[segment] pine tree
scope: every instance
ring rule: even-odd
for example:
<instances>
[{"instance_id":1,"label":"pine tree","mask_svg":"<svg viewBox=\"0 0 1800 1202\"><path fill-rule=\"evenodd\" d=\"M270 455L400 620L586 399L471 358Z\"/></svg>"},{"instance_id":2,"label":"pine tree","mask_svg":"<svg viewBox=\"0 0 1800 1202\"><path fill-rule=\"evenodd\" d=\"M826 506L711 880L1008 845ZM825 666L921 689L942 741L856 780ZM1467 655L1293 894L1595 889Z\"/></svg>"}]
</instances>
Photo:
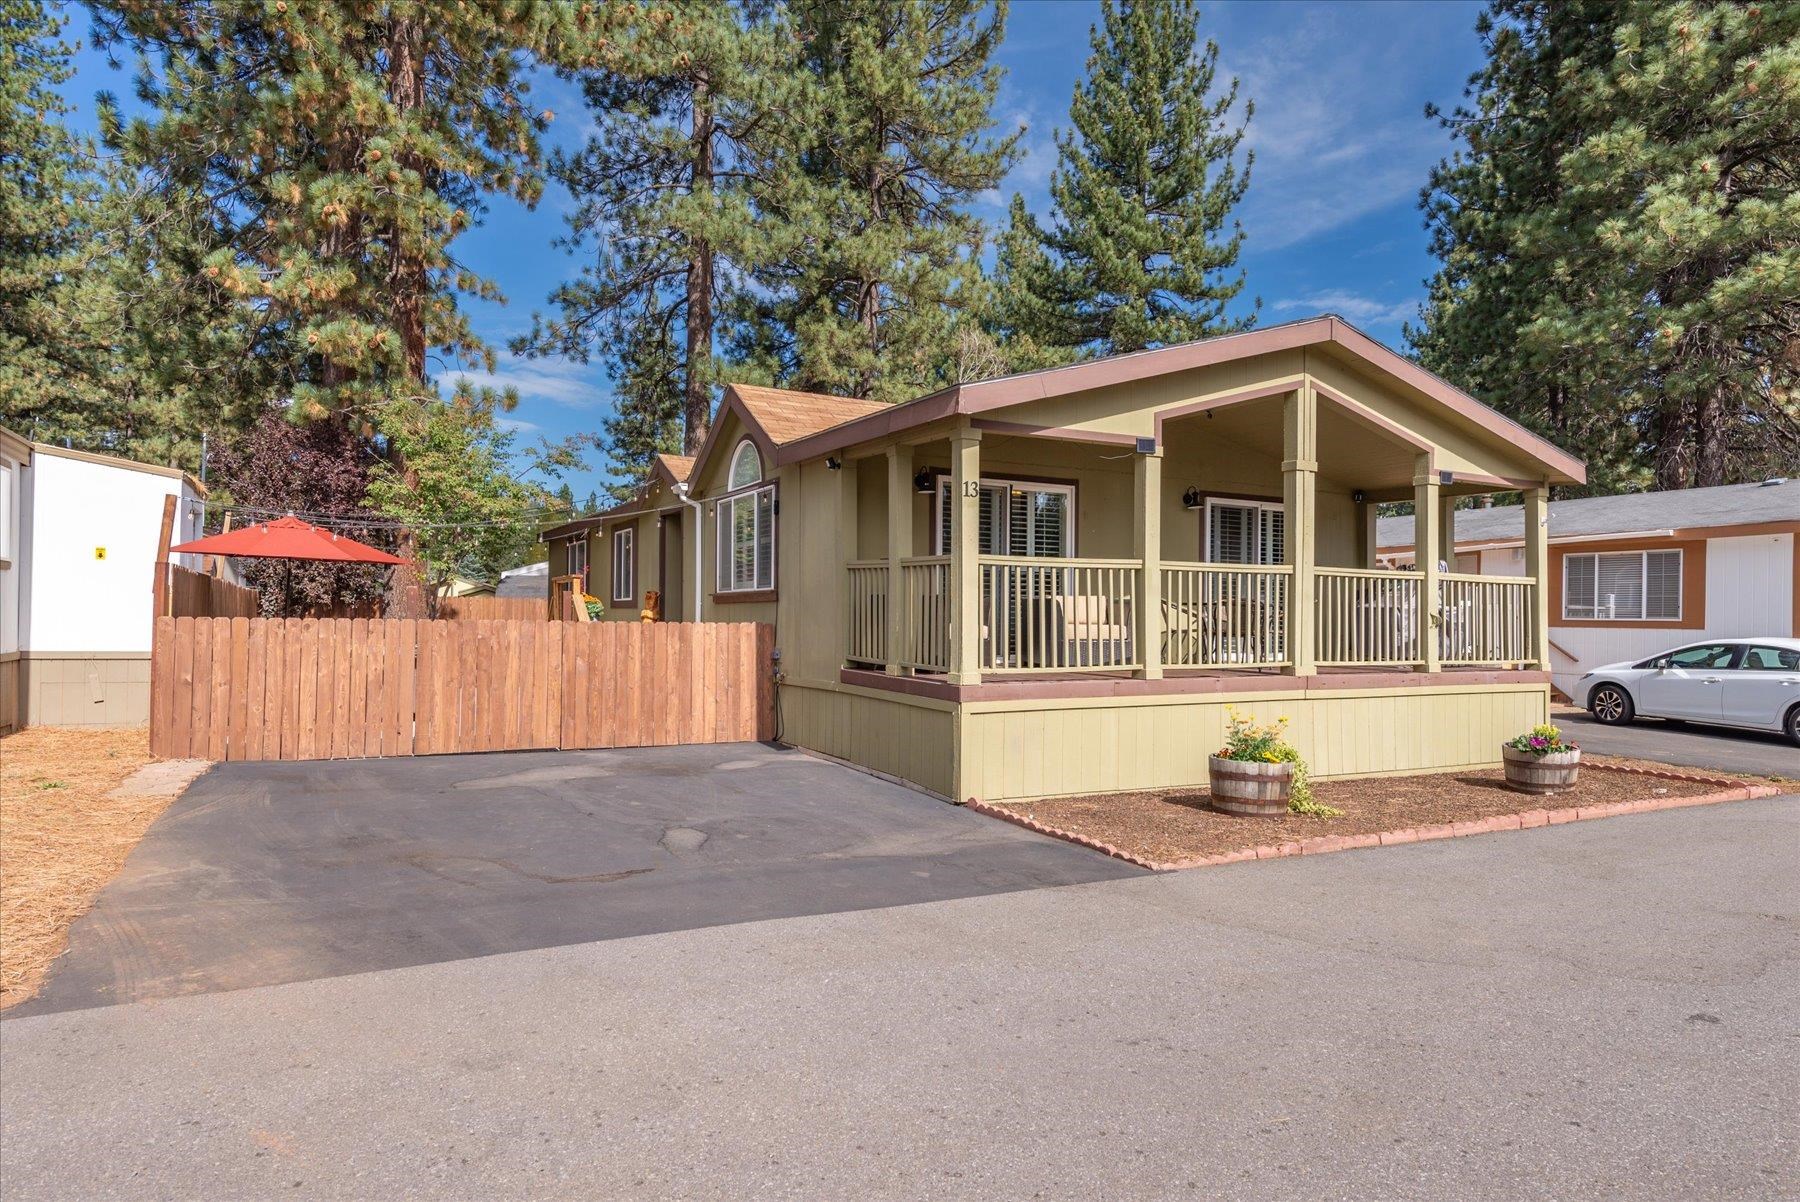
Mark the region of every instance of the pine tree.
<instances>
[{"instance_id":1,"label":"pine tree","mask_svg":"<svg viewBox=\"0 0 1800 1202\"><path fill-rule=\"evenodd\" d=\"M653 310L611 332L607 356L613 364L614 393L612 410L603 420L598 442L611 472L604 487L612 502L630 501L647 479L656 453L682 450L684 421L683 358L668 322Z\"/></svg>"},{"instance_id":2,"label":"pine tree","mask_svg":"<svg viewBox=\"0 0 1800 1202\"><path fill-rule=\"evenodd\" d=\"M1447 115L1427 109L1468 148L1435 167L1421 198L1434 251L1443 265L1430 281L1422 326L1405 330L1419 362L1563 446L1576 449L1589 461L1589 492L1604 494L1648 483L1640 464L1643 418L1633 399L1645 387L1618 330L1597 329L1591 337L1556 341L1532 337L1532 324L1545 302L1567 309L1585 304L1588 283L1560 272L1556 247L1522 233L1531 214L1556 204L1561 191L1560 160L1581 140L1582 127L1562 94L1566 65L1596 65L1608 53L1614 4L1585 0L1482 15L1476 25L1487 55L1483 68L1470 80L1469 102Z\"/></svg>"},{"instance_id":3,"label":"pine tree","mask_svg":"<svg viewBox=\"0 0 1800 1202\"><path fill-rule=\"evenodd\" d=\"M109 116L128 162L162 180L171 191L189 189L206 198L219 249L208 256L203 274L248 308L263 310L282 325L291 356L283 365L294 415L302 420L334 419L368 431L396 399L429 406L428 357L492 370L493 352L475 335L458 304L458 294L497 299L497 289L453 258L450 245L479 215L493 192L534 204L542 188L538 137L550 118L529 103L528 56L560 53L588 10L519 3L437 5L408 0L351 5L221 0L205 5L166 5L153 0L114 0L99 10L97 29L104 44L128 44L140 50L139 93L154 115L127 124ZM416 614L423 600L403 573L394 612ZM376 446L396 454L397 440L377 440Z\"/></svg>"},{"instance_id":4,"label":"pine tree","mask_svg":"<svg viewBox=\"0 0 1800 1202\"><path fill-rule=\"evenodd\" d=\"M1786 469L1800 457L1800 408L1793 399L1800 352L1800 89L1800 10L1780 5L1701 5L1665 2L1566 5L1506 0L1491 5L1482 23L1490 61L1469 85L1472 104L1447 121L1469 149L1439 168L1424 201L1443 267L1434 281L1424 329L1411 333L1426 363L1596 461L1595 483L1630 485L1650 475L1662 489L1717 484Z\"/></svg>"},{"instance_id":5,"label":"pine tree","mask_svg":"<svg viewBox=\"0 0 1800 1202\"><path fill-rule=\"evenodd\" d=\"M1002 70L991 62L1003 34L1006 6L971 0L841 0L801 7L794 13L805 91L792 101L781 131L792 140L762 167L765 183L757 214L772 242L755 275L763 295L749 298L737 312L735 354L754 371L793 387L860 397L901 400L941 383L959 323L969 319L984 229L965 207L975 196L996 186L1016 157L1017 133L995 138L992 110Z\"/></svg>"},{"instance_id":6,"label":"pine tree","mask_svg":"<svg viewBox=\"0 0 1800 1202\"><path fill-rule=\"evenodd\" d=\"M1242 121L1233 117L1239 89L1236 79L1215 95L1217 47L1210 39L1196 55L1198 11L1194 0L1102 0L1102 23L1090 31L1092 54L1071 103L1072 130L1057 134L1058 167L1050 183L1054 209L1048 228L1042 230L1020 202L1013 206L1008 289L1024 291L1031 299L1016 306L1021 331L1059 357L1121 353L1245 329L1254 317L1228 318L1225 313L1245 284L1237 264L1244 233L1231 214L1249 187L1252 153L1236 159L1254 106L1246 100ZM1047 252L1042 263L1028 251L1033 240Z\"/></svg>"},{"instance_id":7,"label":"pine tree","mask_svg":"<svg viewBox=\"0 0 1800 1202\"><path fill-rule=\"evenodd\" d=\"M0 418L29 435L45 438L84 437L103 398L85 365L69 356L62 335L67 331L73 300L66 280L89 236L82 217L97 191L76 163L86 150L63 124L67 110L55 88L71 76L69 45L60 38L63 22L51 17L39 0L0 0L0 161L6 169L0 172Z\"/></svg>"},{"instance_id":8,"label":"pine tree","mask_svg":"<svg viewBox=\"0 0 1800 1202\"><path fill-rule=\"evenodd\" d=\"M680 345L676 379L682 423L675 446L663 445L663 397L620 389L618 420L656 430L658 442L625 449L613 466L639 479L653 450L697 451L707 436L716 382L715 335L723 295L740 279L755 244L750 200L758 179L747 165L773 122L769 99L791 72L791 40L772 19L741 19L736 7L721 0L698 0L628 20L619 7L603 10L602 25L582 63L563 72L579 84L596 128L579 152L554 156L549 171L577 199L562 246L591 259L577 280L560 285L551 296L561 316L537 320L532 334L514 345L527 355L558 354L586 363L595 352L606 356L616 375L633 371L633 360L661 360L663 347L638 348L637 338L675 339ZM622 407L641 400L648 408L635 414Z\"/></svg>"},{"instance_id":9,"label":"pine tree","mask_svg":"<svg viewBox=\"0 0 1800 1202\"><path fill-rule=\"evenodd\" d=\"M64 22L50 17L36 0L0 0L0 156L8 165L0 184L0 421L35 438L198 470L203 432L225 433L254 423L273 387L261 313L240 308L199 276L205 257L214 248L201 206L186 194L168 192L65 128L66 108L54 89L70 77L68 44L60 37Z\"/></svg>"}]
</instances>

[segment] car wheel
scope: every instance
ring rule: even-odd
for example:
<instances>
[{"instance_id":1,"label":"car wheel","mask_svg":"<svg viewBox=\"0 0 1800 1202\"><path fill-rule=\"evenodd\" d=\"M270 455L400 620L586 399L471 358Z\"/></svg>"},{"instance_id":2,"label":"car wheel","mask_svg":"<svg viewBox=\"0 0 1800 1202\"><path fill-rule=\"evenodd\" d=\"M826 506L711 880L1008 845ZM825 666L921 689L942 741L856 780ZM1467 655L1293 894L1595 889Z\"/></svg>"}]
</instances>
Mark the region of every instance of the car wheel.
<instances>
[{"instance_id":1,"label":"car wheel","mask_svg":"<svg viewBox=\"0 0 1800 1202\"><path fill-rule=\"evenodd\" d=\"M1786 732L1789 740L1800 747L1800 705L1796 705L1789 710L1786 716Z\"/></svg>"},{"instance_id":2,"label":"car wheel","mask_svg":"<svg viewBox=\"0 0 1800 1202\"><path fill-rule=\"evenodd\" d=\"M1629 723L1634 718L1634 706L1628 693L1621 687L1615 684L1602 684L1594 689L1590 696L1588 708L1596 720L1603 724L1614 725Z\"/></svg>"}]
</instances>

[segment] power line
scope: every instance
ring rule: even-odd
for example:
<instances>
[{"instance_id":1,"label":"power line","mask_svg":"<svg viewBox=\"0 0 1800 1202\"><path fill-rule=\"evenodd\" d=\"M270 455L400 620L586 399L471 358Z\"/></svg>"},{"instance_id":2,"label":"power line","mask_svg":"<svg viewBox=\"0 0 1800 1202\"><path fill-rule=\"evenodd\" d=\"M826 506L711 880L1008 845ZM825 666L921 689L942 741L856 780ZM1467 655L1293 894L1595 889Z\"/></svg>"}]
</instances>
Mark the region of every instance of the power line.
<instances>
[{"instance_id":1,"label":"power line","mask_svg":"<svg viewBox=\"0 0 1800 1202\"><path fill-rule=\"evenodd\" d=\"M541 509L529 512L516 520L422 522L409 522L383 517L364 517L290 509L274 509L212 501L203 502L205 508L221 516L228 514L261 520L292 516L316 526L343 530L388 531L431 529L514 529L540 526L546 519L573 515L566 509Z\"/></svg>"}]
</instances>

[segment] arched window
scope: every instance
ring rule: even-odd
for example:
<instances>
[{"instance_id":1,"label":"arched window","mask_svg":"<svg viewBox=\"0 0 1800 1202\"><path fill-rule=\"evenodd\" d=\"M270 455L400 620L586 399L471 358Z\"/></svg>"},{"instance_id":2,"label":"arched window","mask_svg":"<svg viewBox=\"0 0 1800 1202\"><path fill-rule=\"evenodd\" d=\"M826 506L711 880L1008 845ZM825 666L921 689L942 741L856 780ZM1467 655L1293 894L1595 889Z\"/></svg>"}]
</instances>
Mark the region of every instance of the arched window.
<instances>
[{"instance_id":1,"label":"arched window","mask_svg":"<svg viewBox=\"0 0 1800 1202\"><path fill-rule=\"evenodd\" d=\"M728 480L728 489L733 491L754 485L762 479L762 466L759 453L751 441L743 440L733 454Z\"/></svg>"},{"instance_id":2,"label":"arched window","mask_svg":"<svg viewBox=\"0 0 1800 1202\"><path fill-rule=\"evenodd\" d=\"M774 483L763 484L763 464L754 443L745 440L734 450L727 479L728 493L717 503L717 590L720 594L769 592L775 588L776 511Z\"/></svg>"}]
</instances>

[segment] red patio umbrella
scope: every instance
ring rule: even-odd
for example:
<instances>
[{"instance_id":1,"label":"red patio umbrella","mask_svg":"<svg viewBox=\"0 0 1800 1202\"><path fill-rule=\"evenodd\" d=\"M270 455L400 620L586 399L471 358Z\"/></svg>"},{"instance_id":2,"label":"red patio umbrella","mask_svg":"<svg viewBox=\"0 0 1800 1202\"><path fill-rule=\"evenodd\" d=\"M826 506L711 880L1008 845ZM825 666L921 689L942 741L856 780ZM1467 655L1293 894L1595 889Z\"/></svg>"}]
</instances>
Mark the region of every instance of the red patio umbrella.
<instances>
[{"instance_id":1,"label":"red patio umbrella","mask_svg":"<svg viewBox=\"0 0 1800 1202\"><path fill-rule=\"evenodd\" d=\"M399 565L406 560L329 530L314 526L291 515L270 522L259 523L170 547L170 552L298 560Z\"/></svg>"}]
</instances>

